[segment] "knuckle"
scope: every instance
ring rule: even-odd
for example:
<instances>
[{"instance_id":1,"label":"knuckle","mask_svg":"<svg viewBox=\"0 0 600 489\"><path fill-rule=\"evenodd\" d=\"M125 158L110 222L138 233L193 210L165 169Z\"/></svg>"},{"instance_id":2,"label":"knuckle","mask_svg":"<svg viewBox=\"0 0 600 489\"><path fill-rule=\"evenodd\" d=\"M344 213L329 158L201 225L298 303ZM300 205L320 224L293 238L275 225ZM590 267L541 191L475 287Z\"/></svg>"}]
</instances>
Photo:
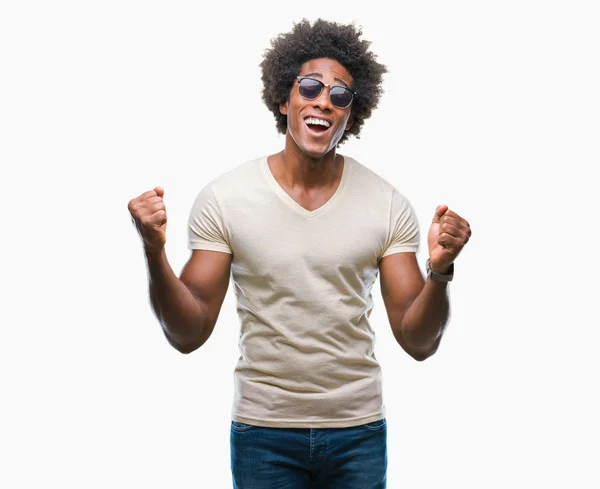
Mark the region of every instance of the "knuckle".
<instances>
[{"instance_id":1,"label":"knuckle","mask_svg":"<svg viewBox=\"0 0 600 489\"><path fill-rule=\"evenodd\" d=\"M145 216L140 219L141 224L145 227L151 227L153 224L153 219L149 216Z\"/></svg>"},{"instance_id":2,"label":"knuckle","mask_svg":"<svg viewBox=\"0 0 600 489\"><path fill-rule=\"evenodd\" d=\"M445 216L441 221L442 223L447 225L456 222L456 220L449 216Z\"/></svg>"},{"instance_id":3,"label":"knuckle","mask_svg":"<svg viewBox=\"0 0 600 489\"><path fill-rule=\"evenodd\" d=\"M452 234L454 227L452 223L446 222L440 227L442 231L443 232L447 234Z\"/></svg>"}]
</instances>

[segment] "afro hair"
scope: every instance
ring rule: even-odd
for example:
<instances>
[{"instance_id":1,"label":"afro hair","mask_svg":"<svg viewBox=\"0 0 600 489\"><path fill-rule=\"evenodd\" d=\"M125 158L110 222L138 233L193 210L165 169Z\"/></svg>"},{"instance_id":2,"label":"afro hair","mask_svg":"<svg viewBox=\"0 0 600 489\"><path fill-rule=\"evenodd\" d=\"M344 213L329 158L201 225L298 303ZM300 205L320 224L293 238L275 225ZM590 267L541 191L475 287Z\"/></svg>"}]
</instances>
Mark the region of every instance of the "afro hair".
<instances>
[{"instance_id":1,"label":"afro hair","mask_svg":"<svg viewBox=\"0 0 600 489\"><path fill-rule=\"evenodd\" d=\"M274 115L278 132L285 134L287 126L287 116L280 113L280 105L289 99L291 89L304 63L314 59L325 58L334 59L347 69L353 80L352 89L358 93L351 106L351 128L345 132L338 144L342 144L351 133L358 138L364 121L371 116L372 112L377 106L383 92L382 85L383 74L387 72L387 67L376 61L376 55L369 51L370 41L361 40L362 30L351 24L346 25L319 19L312 24L306 19L294 24L291 32L280 34L271 40L271 46L264 53L260 67L262 71L261 77L263 84L262 99L269 109Z\"/></svg>"}]
</instances>

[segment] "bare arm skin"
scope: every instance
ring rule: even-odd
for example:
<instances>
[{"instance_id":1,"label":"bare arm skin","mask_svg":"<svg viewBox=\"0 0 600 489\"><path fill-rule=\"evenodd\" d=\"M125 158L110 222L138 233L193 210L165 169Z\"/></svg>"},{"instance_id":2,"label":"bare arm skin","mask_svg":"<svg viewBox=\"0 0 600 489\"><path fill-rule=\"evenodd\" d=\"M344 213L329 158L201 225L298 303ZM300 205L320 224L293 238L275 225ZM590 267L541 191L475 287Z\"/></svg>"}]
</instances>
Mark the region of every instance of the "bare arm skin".
<instances>
[{"instance_id":1,"label":"bare arm skin","mask_svg":"<svg viewBox=\"0 0 600 489\"><path fill-rule=\"evenodd\" d=\"M191 353L204 344L212 334L225 296L228 288L232 255L215 251L195 250L181 272L181 277L177 278L168 262L164 249L157 253L146 253L148 271L150 298L153 310L162 327L167 339L172 346L182 353Z\"/></svg>"},{"instance_id":2,"label":"bare arm skin","mask_svg":"<svg viewBox=\"0 0 600 489\"><path fill-rule=\"evenodd\" d=\"M415 359L421 361L434 354L440 343L443 332L449 318L449 302L446 283L433 281L429 279L425 281L417 262L415 253L399 253L385 256L380 262L380 282L382 294L388 317L395 339L405 351Z\"/></svg>"},{"instance_id":3,"label":"bare arm skin","mask_svg":"<svg viewBox=\"0 0 600 489\"><path fill-rule=\"evenodd\" d=\"M437 351L445 328L449 320L450 308L447 283L429 279L425 280L418 265L415 253L396 253L382 258L379 265L381 290L389 321L395 338L405 351L415 359L421 361L431 356ZM470 223L444 205L437 208L428 233L428 244L431 268L435 273L445 274L471 236Z\"/></svg>"},{"instance_id":4,"label":"bare arm skin","mask_svg":"<svg viewBox=\"0 0 600 489\"><path fill-rule=\"evenodd\" d=\"M167 339L172 346L182 353L190 353L204 344L211 335L217 320L229 283L232 255L227 253L199 250L194 250L182 271L180 279L175 275L167 259L165 250L167 217L163 199L164 189L157 187L131 200L128 206L133 221L142 240L147 263L150 299L153 310L162 327Z\"/></svg>"}]
</instances>

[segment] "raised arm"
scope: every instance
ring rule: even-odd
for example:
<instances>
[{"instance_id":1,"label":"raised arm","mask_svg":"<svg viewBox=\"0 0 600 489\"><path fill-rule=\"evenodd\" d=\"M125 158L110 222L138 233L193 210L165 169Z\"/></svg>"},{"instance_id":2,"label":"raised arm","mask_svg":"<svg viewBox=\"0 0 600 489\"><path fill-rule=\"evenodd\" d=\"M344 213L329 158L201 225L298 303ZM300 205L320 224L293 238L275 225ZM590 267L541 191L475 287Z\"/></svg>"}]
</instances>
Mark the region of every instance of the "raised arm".
<instances>
[{"instance_id":1,"label":"raised arm","mask_svg":"<svg viewBox=\"0 0 600 489\"><path fill-rule=\"evenodd\" d=\"M415 253L397 253L382 258L380 265L380 282L382 295L388 317L395 339L407 353L417 360L422 361L434 354L439 345L442 334L449 317L449 301L447 291L447 284L429 279L425 281L417 262Z\"/></svg>"},{"instance_id":2,"label":"raised arm","mask_svg":"<svg viewBox=\"0 0 600 489\"><path fill-rule=\"evenodd\" d=\"M175 275L168 261L164 247L166 240L166 213L163 199L164 191L159 187L143 194L129 202L130 213L143 242L147 265L151 305L169 343L181 353L190 353L204 344L210 336L216 323L222 303L228 288L232 254L213 251L195 250L183 269L180 278Z\"/></svg>"},{"instance_id":3,"label":"raised arm","mask_svg":"<svg viewBox=\"0 0 600 489\"><path fill-rule=\"evenodd\" d=\"M448 283L429 278L425 280L420 270L414 253L399 253L386 256L380 262L380 280L382 295L390 324L395 338L405 351L417 360L422 361L435 353L440 343L442 335L449 319ZM445 206L439 206L436 210L428 235L428 244L432 271L443 275L448 273L452 264L471 236L469 223Z\"/></svg>"},{"instance_id":4,"label":"raised arm","mask_svg":"<svg viewBox=\"0 0 600 489\"><path fill-rule=\"evenodd\" d=\"M167 260L164 250L158 254L146 254L148 267L149 286L151 303L155 314L161 325L167 339L172 346L182 353L190 353L197 349L207 341L215 327L222 304L228 288L232 255L216 251L194 250L189 260L183 268L180 278L176 277Z\"/></svg>"}]
</instances>

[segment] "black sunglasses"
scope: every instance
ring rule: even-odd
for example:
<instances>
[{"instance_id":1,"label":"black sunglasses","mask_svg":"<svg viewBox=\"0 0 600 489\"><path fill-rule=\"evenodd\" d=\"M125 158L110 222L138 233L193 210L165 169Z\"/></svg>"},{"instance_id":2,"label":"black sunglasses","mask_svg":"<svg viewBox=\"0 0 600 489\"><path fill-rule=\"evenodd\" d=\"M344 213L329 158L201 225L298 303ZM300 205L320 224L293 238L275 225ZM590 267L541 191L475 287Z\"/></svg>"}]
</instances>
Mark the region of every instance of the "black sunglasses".
<instances>
[{"instance_id":1,"label":"black sunglasses","mask_svg":"<svg viewBox=\"0 0 600 489\"><path fill-rule=\"evenodd\" d=\"M316 99L321 93L325 86L329 87L331 103L336 107L341 108L347 108L358 94L354 91L344 86L332 86L324 83L319 80L307 77L298 76L297 80L299 84L299 92L302 97L311 100Z\"/></svg>"}]
</instances>

